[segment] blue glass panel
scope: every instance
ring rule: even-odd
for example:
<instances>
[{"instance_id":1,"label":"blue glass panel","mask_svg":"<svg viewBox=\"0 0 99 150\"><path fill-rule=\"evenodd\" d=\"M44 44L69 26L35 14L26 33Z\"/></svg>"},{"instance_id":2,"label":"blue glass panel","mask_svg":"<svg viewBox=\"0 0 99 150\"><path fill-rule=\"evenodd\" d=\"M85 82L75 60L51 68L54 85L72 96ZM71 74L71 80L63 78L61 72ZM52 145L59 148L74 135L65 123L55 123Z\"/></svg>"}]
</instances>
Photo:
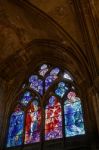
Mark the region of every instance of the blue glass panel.
<instances>
[{"instance_id":1,"label":"blue glass panel","mask_svg":"<svg viewBox=\"0 0 99 150\"><path fill-rule=\"evenodd\" d=\"M32 95L30 91L25 91L27 92L23 93L20 99L21 103L26 106L31 100L32 99Z\"/></svg>"},{"instance_id":2,"label":"blue glass panel","mask_svg":"<svg viewBox=\"0 0 99 150\"><path fill-rule=\"evenodd\" d=\"M76 112L81 112L82 114L82 109L80 100L79 99L75 102L72 102L74 103L67 101L69 100L65 101L64 109L64 113L67 114L72 113L72 114Z\"/></svg>"},{"instance_id":3,"label":"blue glass panel","mask_svg":"<svg viewBox=\"0 0 99 150\"><path fill-rule=\"evenodd\" d=\"M38 92L42 95L43 95L43 81L40 79L39 79L37 75L33 75L29 78L30 86L31 88Z\"/></svg>"},{"instance_id":4,"label":"blue glass panel","mask_svg":"<svg viewBox=\"0 0 99 150\"><path fill-rule=\"evenodd\" d=\"M58 75L58 74L60 71L61 70L57 67L53 69L52 69L50 73L50 75Z\"/></svg>"},{"instance_id":5,"label":"blue glass panel","mask_svg":"<svg viewBox=\"0 0 99 150\"><path fill-rule=\"evenodd\" d=\"M52 85L53 81L55 81L58 77L55 75L51 76L48 76L45 80L45 90L46 90Z\"/></svg>"},{"instance_id":6,"label":"blue glass panel","mask_svg":"<svg viewBox=\"0 0 99 150\"><path fill-rule=\"evenodd\" d=\"M32 75L29 79L30 84L31 83L34 82L38 80L38 76L36 75Z\"/></svg>"},{"instance_id":7,"label":"blue glass panel","mask_svg":"<svg viewBox=\"0 0 99 150\"><path fill-rule=\"evenodd\" d=\"M60 82L58 85L57 89L55 90L55 94L61 97L61 99L64 95L67 90L68 92L68 87L66 86L64 82Z\"/></svg>"},{"instance_id":8,"label":"blue glass panel","mask_svg":"<svg viewBox=\"0 0 99 150\"><path fill-rule=\"evenodd\" d=\"M13 137L15 138L10 137L8 138L7 147L9 147L18 146L22 144L22 135L18 136Z\"/></svg>"},{"instance_id":9,"label":"blue glass panel","mask_svg":"<svg viewBox=\"0 0 99 150\"><path fill-rule=\"evenodd\" d=\"M84 135L85 133L84 127L84 123L83 122L79 124L81 125L79 127L74 125L66 126L65 127L65 136L68 137L79 135Z\"/></svg>"},{"instance_id":10,"label":"blue glass panel","mask_svg":"<svg viewBox=\"0 0 99 150\"><path fill-rule=\"evenodd\" d=\"M83 117L81 112L76 112L72 114L69 114L65 115L65 124L66 126L73 125L79 126L79 124L83 122Z\"/></svg>"},{"instance_id":11,"label":"blue glass panel","mask_svg":"<svg viewBox=\"0 0 99 150\"><path fill-rule=\"evenodd\" d=\"M45 90L46 90L52 85L53 81L54 81L58 78L58 74L60 71L60 69L56 67L57 68L52 69L49 76L45 79Z\"/></svg>"},{"instance_id":12,"label":"blue glass panel","mask_svg":"<svg viewBox=\"0 0 99 150\"><path fill-rule=\"evenodd\" d=\"M48 66L45 64L43 64L40 68L39 73L41 76L45 76L45 74L46 74L48 70Z\"/></svg>"},{"instance_id":13,"label":"blue glass panel","mask_svg":"<svg viewBox=\"0 0 99 150\"><path fill-rule=\"evenodd\" d=\"M7 147L16 146L23 144L22 143L22 137L23 131L24 117L24 112L20 111L22 112L18 111L20 112L15 112L11 115L9 127L8 136L7 143Z\"/></svg>"},{"instance_id":14,"label":"blue glass panel","mask_svg":"<svg viewBox=\"0 0 99 150\"><path fill-rule=\"evenodd\" d=\"M82 109L81 104L81 102L78 96L77 98L75 92L69 92L67 96L68 99L65 101L64 106L64 110L65 126L65 133L66 137L68 137L72 136L85 134L83 119Z\"/></svg>"}]
</instances>

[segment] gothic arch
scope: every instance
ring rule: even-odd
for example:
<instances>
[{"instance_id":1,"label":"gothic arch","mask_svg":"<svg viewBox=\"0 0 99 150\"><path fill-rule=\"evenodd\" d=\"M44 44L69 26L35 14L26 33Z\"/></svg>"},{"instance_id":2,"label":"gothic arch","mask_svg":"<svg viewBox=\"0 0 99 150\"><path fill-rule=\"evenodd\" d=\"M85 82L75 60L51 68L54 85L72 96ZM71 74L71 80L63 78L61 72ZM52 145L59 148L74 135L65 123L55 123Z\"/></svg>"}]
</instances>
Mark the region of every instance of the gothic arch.
<instances>
[{"instance_id":1,"label":"gothic arch","mask_svg":"<svg viewBox=\"0 0 99 150\"><path fill-rule=\"evenodd\" d=\"M19 95L16 99L15 103L17 104L16 107L10 117L9 127L7 139L7 147L19 146L23 146L23 144L31 144L37 142L41 142L42 144L42 140L40 140L40 135L43 134L43 139L45 135L45 141L58 139L62 138L75 136L80 135L84 135L85 131L83 125L82 111L81 107L80 100L76 95L76 90L74 86L73 85L74 80L71 75L69 75L66 71L54 66L44 64L40 67L46 66L49 68L44 68L48 70L43 71L42 67L37 74L38 74L43 77L42 78L43 84L41 84L41 80L38 75L34 74L37 72L38 68L37 69L28 79L28 83L26 82L20 87L25 90L22 90L21 95ZM31 127L31 131L27 128L30 128L32 124L36 123L33 121L29 124L30 116L34 121L33 117L35 113L34 110L35 110L37 114L37 110L38 106L33 106L37 104L38 98L40 98L40 102L42 107L45 108L43 116L39 118L42 118L42 124L45 119L45 128L43 128L43 132L41 132L37 130L37 134ZM67 119L67 115L71 110L75 112L77 116L73 116L72 111L68 121L69 122L74 121L71 119L70 121L71 115L75 118L78 125L76 126L76 122L74 126L74 122L71 128L68 123L68 130L67 127L67 123L66 125ZM47 92L46 91L49 91L48 96L47 93L45 97L42 96ZM51 86L54 82L56 80L54 87ZM39 123L39 127L42 126L41 121ZM81 123L81 127L79 127L79 120ZM21 123L22 122L27 125L23 126ZM26 117L25 121L22 121L25 119L21 119L25 117ZM39 93L40 97L38 97L37 92ZM53 123L48 121L53 120ZM64 104L63 98L64 97L65 102ZM49 93L51 89L52 93ZM16 137L17 131L19 135L17 135ZM48 78L46 77L52 77L50 78L46 79ZM63 128L67 128L65 129L63 131ZM39 116L41 115L39 112ZM61 121L65 119L65 121ZM55 122L55 126L54 128L54 124ZM35 132L35 136L34 138L34 134ZM11 111L13 108L12 106ZM75 125L76 128L74 128ZM43 92L42 90L43 87ZM47 98L48 100L45 99ZM33 103L36 102L35 104ZM55 127L55 132L54 130ZM77 127L77 132L76 130ZM22 139L25 138L24 140Z\"/></svg>"}]
</instances>

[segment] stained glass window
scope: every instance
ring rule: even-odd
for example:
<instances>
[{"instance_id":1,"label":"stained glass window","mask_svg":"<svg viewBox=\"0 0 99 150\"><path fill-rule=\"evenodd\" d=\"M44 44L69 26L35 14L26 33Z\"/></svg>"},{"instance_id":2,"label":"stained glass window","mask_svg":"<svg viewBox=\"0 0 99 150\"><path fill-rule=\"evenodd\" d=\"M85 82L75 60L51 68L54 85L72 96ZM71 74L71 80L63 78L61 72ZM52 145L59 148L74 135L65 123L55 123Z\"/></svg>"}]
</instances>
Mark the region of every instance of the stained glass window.
<instances>
[{"instance_id":1,"label":"stained glass window","mask_svg":"<svg viewBox=\"0 0 99 150\"><path fill-rule=\"evenodd\" d=\"M77 135L81 135L85 134L84 126L83 117L82 111L81 102L79 98L80 97L76 97L76 93L71 91L71 92L68 93L67 98L64 104L64 108L65 124L65 136L68 137L74 136Z\"/></svg>"},{"instance_id":2,"label":"stained glass window","mask_svg":"<svg viewBox=\"0 0 99 150\"><path fill-rule=\"evenodd\" d=\"M48 65L47 64L43 64L40 68L39 73L41 76L45 76L46 72L47 74L48 69Z\"/></svg>"},{"instance_id":3,"label":"stained glass window","mask_svg":"<svg viewBox=\"0 0 99 150\"><path fill-rule=\"evenodd\" d=\"M57 89L55 91L56 95L60 96L62 98L64 95L67 90L68 92L69 87L68 89L68 85L66 86L64 82L60 82L58 85Z\"/></svg>"},{"instance_id":4,"label":"stained glass window","mask_svg":"<svg viewBox=\"0 0 99 150\"><path fill-rule=\"evenodd\" d=\"M53 69L52 69L50 73L50 75L58 75L58 74L60 71L61 70L57 67Z\"/></svg>"},{"instance_id":5,"label":"stained glass window","mask_svg":"<svg viewBox=\"0 0 99 150\"><path fill-rule=\"evenodd\" d=\"M69 75L70 74L66 72L63 74L63 78L73 81L73 78Z\"/></svg>"},{"instance_id":6,"label":"stained glass window","mask_svg":"<svg viewBox=\"0 0 99 150\"><path fill-rule=\"evenodd\" d=\"M43 64L39 67L37 67L35 74L32 74L21 87L22 92L21 93L16 100L17 106L13 112L10 117L9 124L7 139L6 147L10 147L21 146L36 143L47 141L52 140L60 139L62 140L64 134L66 138L79 135L84 135L85 133L83 114L81 102L80 98L76 95L76 88L74 85L74 79L69 72L62 70L58 67L54 67L50 65L46 64ZM65 133L62 132L65 131Z\"/></svg>"},{"instance_id":7,"label":"stained glass window","mask_svg":"<svg viewBox=\"0 0 99 150\"><path fill-rule=\"evenodd\" d=\"M58 77L58 75L60 71L60 69L56 67L57 68L52 69L49 76L45 79L45 90L46 90L52 85L53 81L55 81Z\"/></svg>"},{"instance_id":8,"label":"stained glass window","mask_svg":"<svg viewBox=\"0 0 99 150\"><path fill-rule=\"evenodd\" d=\"M27 112L26 119L25 134L25 144L31 143L40 142L40 134L41 120L41 109L39 105L38 106L38 101L36 100L34 100L30 106Z\"/></svg>"},{"instance_id":9,"label":"stained glass window","mask_svg":"<svg viewBox=\"0 0 99 150\"><path fill-rule=\"evenodd\" d=\"M54 139L62 138L62 117L61 110L61 106L57 98L53 96L51 98L50 96L49 102L45 109L45 140L49 140Z\"/></svg>"},{"instance_id":10,"label":"stained glass window","mask_svg":"<svg viewBox=\"0 0 99 150\"><path fill-rule=\"evenodd\" d=\"M33 98L31 92L30 91L26 91L21 95L20 99L21 103L26 106L31 100Z\"/></svg>"},{"instance_id":11,"label":"stained glass window","mask_svg":"<svg viewBox=\"0 0 99 150\"><path fill-rule=\"evenodd\" d=\"M22 139L23 135L23 131L24 119L24 113L18 106L16 109L12 114L10 118L9 128L7 142L7 147L18 146L22 144L23 138Z\"/></svg>"},{"instance_id":12,"label":"stained glass window","mask_svg":"<svg viewBox=\"0 0 99 150\"><path fill-rule=\"evenodd\" d=\"M41 95L43 95L43 81L40 79L39 79L37 75L33 75L29 78L30 86L30 87L36 91Z\"/></svg>"}]
</instances>

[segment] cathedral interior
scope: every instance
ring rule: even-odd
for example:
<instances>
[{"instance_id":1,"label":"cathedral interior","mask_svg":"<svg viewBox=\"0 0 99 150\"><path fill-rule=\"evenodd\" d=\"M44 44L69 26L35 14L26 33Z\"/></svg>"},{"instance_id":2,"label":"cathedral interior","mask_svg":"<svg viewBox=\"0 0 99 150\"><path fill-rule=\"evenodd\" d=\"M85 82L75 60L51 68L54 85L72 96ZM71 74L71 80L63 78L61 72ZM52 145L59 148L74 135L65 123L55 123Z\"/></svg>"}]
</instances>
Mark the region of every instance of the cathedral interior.
<instances>
[{"instance_id":1,"label":"cathedral interior","mask_svg":"<svg viewBox=\"0 0 99 150\"><path fill-rule=\"evenodd\" d=\"M99 0L0 0L0 83L0 150L99 150Z\"/></svg>"}]
</instances>

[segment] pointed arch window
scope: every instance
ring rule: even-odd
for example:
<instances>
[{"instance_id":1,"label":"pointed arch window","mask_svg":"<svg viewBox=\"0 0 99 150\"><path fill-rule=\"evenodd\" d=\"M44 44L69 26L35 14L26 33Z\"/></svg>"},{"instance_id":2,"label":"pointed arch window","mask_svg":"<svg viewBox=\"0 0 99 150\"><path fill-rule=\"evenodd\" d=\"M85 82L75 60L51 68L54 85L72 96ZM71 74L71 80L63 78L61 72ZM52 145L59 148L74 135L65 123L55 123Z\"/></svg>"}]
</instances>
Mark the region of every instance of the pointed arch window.
<instances>
[{"instance_id":1,"label":"pointed arch window","mask_svg":"<svg viewBox=\"0 0 99 150\"><path fill-rule=\"evenodd\" d=\"M82 112L81 102L79 97L76 97L76 93L71 91L68 93L68 94L66 99L64 103L64 110L65 126L65 136L68 137L79 135L81 135L85 134L84 125L83 117Z\"/></svg>"},{"instance_id":2,"label":"pointed arch window","mask_svg":"<svg viewBox=\"0 0 99 150\"><path fill-rule=\"evenodd\" d=\"M25 144L32 143L40 142L40 133L41 119L41 107L39 105L38 101L34 99L32 103L30 105L27 111L26 116L25 132L25 142L24 142Z\"/></svg>"},{"instance_id":3,"label":"pointed arch window","mask_svg":"<svg viewBox=\"0 0 99 150\"><path fill-rule=\"evenodd\" d=\"M77 93L75 83L74 85L74 80L72 76L68 71L60 69L58 66L54 67L48 64L44 64L37 68L34 74L30 75L30 77L26 80L29 82L25 82L22 86L21 92L16 99L17 105L13 112L11 113L9 123L6 142L6 147L13 147L26 145L31 144L38 143L46 141L57 140L75 136L81 136L85 134L84 122L81 101Z\"/></svg>"},{"instance_id":4,"label":"pointed arch window","mask_svg":"<svg viewBox=\"0 0 99 150\"><path fill-rule=\"evenodd\" d=\"M62 138L62 114L61 105L57 98L55 96L51 96L49 99L48 103L45 109L45 140L49 140L54 139Z\"/></svg>"},{"instance_id":5,"label":"pointed arch window","mask_svg":"<svg viewBox=\"0 0 99 150\"><path fill-rule=\"evenodd\" d=\"M10 118L9 127L7 141L7 147L9 147L18 146L22 144L23 140L22 135L23 137L23 132L24 118L24 113L21 109L20 105L18 105L15 109L13 113L12 113Z\"/></svg>"}]
</instances>

